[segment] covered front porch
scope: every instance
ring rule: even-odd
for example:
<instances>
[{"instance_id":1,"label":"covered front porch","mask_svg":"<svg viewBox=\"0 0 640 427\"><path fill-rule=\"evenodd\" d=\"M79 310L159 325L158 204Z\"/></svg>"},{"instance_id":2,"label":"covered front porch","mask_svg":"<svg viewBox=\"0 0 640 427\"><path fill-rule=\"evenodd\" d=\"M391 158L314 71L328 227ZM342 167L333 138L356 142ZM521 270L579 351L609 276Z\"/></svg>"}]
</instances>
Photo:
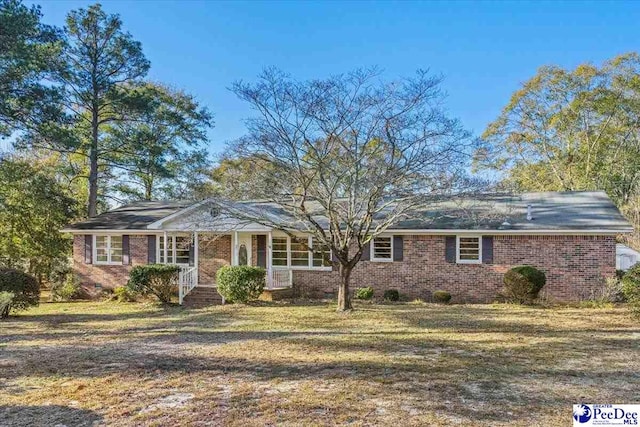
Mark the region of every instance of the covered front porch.
<instances>
[{"instance_id":1,"label":"covered front porch","mask_svg":"<svg viewBox=\"0 0 640 427\"><path fill-rule=\"evenodd\" d=\"M277 265L283 261L276 258L274 266L273 253L273 236L271 232L261 233L236 231L228 233L218 233L203 231L186 232L182 231L165 231L162 236L158 236L157 249L157 262L173 264L180 266L179 279L179 303L183 303L185 297L191 293L195 287L216 288L215 278L217 270L224 265L247 265L258 266L266 269L266 277L265 290L272 290L292 288L293 270L287 265Z\"/></svg>"}]
</instances>

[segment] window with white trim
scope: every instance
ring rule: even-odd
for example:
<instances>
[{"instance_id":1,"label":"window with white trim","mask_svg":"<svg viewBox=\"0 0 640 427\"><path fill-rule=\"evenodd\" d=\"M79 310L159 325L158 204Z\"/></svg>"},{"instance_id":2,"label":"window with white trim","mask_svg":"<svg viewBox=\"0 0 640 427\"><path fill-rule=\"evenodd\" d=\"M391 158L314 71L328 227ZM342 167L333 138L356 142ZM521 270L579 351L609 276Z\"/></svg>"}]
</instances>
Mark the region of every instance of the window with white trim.
<instances>
[{"instance_id":1,"label":"window with white trim","mask_svg":"<svg viewBox=\"0 0 640 427\"><path fill-rule=\"evenodd\" d=\"M321 244L315 237L312 237L312 247L311 245L312 253L312 267L331 267L331 251L329 246Z\"/></svg>"},{"instance_id":2,"label":"window with white trim","mask_svg":"<svg viewBox=\"0 0 640 427\"><path fill-rule=\"evenodd\" d=\"M165 241L164 236L160 235L157 240L158 244L157 245L158 254L157 258L159 263L164 264L173 264L188 265L190 262L190 250L191 242L189 236L172 235L167 237L167 241L168 245L166 249L167 261L165 261Z\"/></svg>"},{"instance_id":3,"label":"window with white trim","mask_svg":"<svg viewBox=\"0 0 640 427\"><path fill-rule=\"evenodd\" d=\"M457 236L456 253L456 261L459 263L466 263L477 264L481 263L482 255L481 238L477 236Z\"/></svg>"},{"instance_id":4,"label":"window with white trim","mask_svg":"<svg viewBox=\"0 0 640 427\"><path fill-rule=\"evenodd\" d=\"M289 267L295 269L322 269L331 268L331 252L329 246L320 244L310 235L305 237L273 237L271 241L271 265L274 267Z\"/></svg>"},{"instance_id":5,"label":"window with white trim","mask_svg":"<svg viewBox=\"0 0 640 427\"><path fill-rule=\"evenodd\" d=\"M272 266L288 266L288 251L287 246L288 246L286 237L272 237Z\"/></svg>"},{"instance_id":6,"label":"window with white trim","mask_svg":"<svg viewBox=\"0 0 640 427\"><path fill-rule=\"evenodd\" d=\"M100 235L94 235L94 258L96 264L121 264L122 262L123 245L122 240L122 236Z\"/></svg>"},{"instance_id":7,"label":"window with white trim","mask_svg":"<svg viewBox=\"0 0 640 427\"><path fill-rule=\"evenodd\" d=\"M374 237L371 242L371 261L393 261L393 254L392 237Z\"/></svg>"},{"instance_id":8,"label":"window with white trim","mask_svg":"<svg viewBox=\"0 0 640 427\"><path fill-rule=\"evenodd\" d=\"M291 266L296 267L300 267L309 266L309 255L308 238L291 238L290 241Z\"/></svg>"}]
</instances>

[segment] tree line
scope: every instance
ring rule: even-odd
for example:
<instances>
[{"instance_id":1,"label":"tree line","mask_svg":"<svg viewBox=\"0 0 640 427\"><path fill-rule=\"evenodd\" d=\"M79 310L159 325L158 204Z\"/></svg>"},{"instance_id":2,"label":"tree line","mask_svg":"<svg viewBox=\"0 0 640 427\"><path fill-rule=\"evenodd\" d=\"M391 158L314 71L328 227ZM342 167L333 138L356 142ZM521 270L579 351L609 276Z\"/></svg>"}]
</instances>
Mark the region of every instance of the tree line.
<instances>
[{"instance_id":1,"label":"tree line","mask_svg":"<svg viewBox=\"0 0 640 427\"><path fill-rule=\"evenodd\" d=\"M378 69L362 69L321 79L300 81L276 69L266 69L254 83L235 82L230 89L253 109L245 136L228 145L215 166L207 154L207 131L213 124L213 114L192 95L146 78L150 65L139 42L125 30L119 16L106 13L99 4L69 12L64 29L45 25L38 6L28 7L17 0L0 0L0 132L14 143L15 150L0 160L0 257L27 259L61 258L70 252L57 230L72 218L93 216L110 206L128 201L173 198L200 199L216 195L228 200L264 199L278 206L288 221L296 221L324 247L330 247L341 270L340 308L349 309L349 277L370 239L411 214L412 210L441 196L487 191L605 190L635 225L640 225L639 166L640 59L635 52L618 56L599 66L585 63L570 71L556 66L544 66L515 92L500 116L476 139L445 111L441 77L419 70L414 77L385 82ZM235 213L287 231L288 226L273 216L239 210ZM499 178L491 182L472 176L469 171L496 171ZM326 213L328 224L318 220L319 209ZM43 230L43 235L25 230ZM28 209L39 204L44 209Z\"/></svg>"}]
</instances>

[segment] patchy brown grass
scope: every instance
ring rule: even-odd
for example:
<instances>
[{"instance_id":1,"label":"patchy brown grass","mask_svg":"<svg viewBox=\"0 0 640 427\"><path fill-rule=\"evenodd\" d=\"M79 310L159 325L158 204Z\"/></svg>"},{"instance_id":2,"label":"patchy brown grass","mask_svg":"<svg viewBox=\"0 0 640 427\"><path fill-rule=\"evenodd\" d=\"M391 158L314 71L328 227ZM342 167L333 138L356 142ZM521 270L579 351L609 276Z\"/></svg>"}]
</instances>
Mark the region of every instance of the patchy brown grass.
<instances>
[{"instance_id":1,"label":"patchy brown grass","mask_svg":"<svg viewBox=\"0 0 640 427\"><path fill-rule=\"evenodd\" d=\"M151 305L107 303L50 303L0 323L0 425L328 425L569 425L573 402L628 403L640 402L640 325L629 317L625 309L525 308L502 305L444 306L428 305L364 305L348 315L335 314L333 305L274 305L213 307L201 310L165 309Z\"/></svg>"}]
</instances>

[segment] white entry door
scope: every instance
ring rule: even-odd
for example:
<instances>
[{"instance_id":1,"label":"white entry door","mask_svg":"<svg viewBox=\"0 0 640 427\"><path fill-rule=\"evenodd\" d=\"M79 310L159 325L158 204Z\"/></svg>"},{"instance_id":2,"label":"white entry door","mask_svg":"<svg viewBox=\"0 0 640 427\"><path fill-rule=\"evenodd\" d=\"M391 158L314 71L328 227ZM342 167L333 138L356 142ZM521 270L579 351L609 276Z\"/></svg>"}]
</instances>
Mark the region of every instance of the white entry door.
<instances>
[{"instance_id":1,"label":"white entry door","mask_svg":"<svg viewBox=\"0 0 640 427\"><path fill-rule=\"evenodd\" d=\"M252 265L252 248L251 244L252 242L252 238L251 234L245 233L238 233L238 237L236 258L238 262L238 265Z\"/></svg>"}]
</instances>

